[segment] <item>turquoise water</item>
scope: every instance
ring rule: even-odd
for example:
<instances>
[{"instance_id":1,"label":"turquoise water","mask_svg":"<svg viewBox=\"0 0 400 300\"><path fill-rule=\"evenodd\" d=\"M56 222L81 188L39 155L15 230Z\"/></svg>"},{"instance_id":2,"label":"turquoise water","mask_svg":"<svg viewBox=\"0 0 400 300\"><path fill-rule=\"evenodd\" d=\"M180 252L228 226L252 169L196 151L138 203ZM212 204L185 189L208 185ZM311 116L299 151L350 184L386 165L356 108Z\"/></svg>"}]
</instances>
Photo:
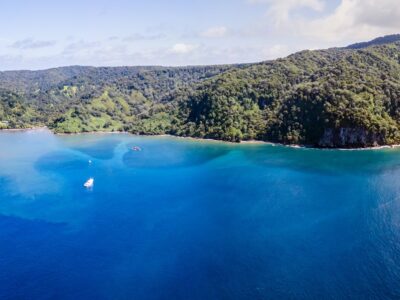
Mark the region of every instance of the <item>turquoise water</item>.
<instances>
[{"instance_id":1,"label":"turquoise water","mask_svg":"<svg viewBox=\"0 0 400 300\"><path fill-rule=\"evenodd\" d=\"M126 135L99 135L55 136L47 131L14 132L0 132L0 299L400 299L400 149L360 151L327 151L289 148L267 145L239 145L158 137L149 138ZM83 189L83 182L94 176L95 184L92 190ZM131 146L141 146L142 152L130 151Z\"/></svg>"}]
</instances>

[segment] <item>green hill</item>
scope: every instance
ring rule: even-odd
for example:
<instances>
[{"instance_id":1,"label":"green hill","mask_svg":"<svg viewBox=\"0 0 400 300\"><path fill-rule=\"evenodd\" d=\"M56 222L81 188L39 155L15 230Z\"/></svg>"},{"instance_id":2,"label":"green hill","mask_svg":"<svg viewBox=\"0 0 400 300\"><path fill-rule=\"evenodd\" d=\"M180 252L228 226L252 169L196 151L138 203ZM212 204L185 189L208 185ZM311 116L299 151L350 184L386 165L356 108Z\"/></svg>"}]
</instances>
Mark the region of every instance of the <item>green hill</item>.
<instances>
[{"instance_id":1,"label":"green hill","mask_svg":"<svg viewBox=\"0 0 400 300\"><path fill-rule=\"evenodd\" d=\"M112 68L70 67L39 71L24 71L0 72L0 128L28 127L35 125L45 125L57 132L112 131L127 131L140 134L168 134L233 141L249 140L253 139L291 144L301 144L319 147L362 147L400 143L400 42L396 35L342 48L314 51L303 51L278 60L246 65L214 66L173 68L157 67L128 67Z\"/></svg>"},{"instance_id":2,"label":"green hill","mask_svg":"<svg viewBox=\"0 0 400 300\"><path fill-rule=\"evenodd\" d=\"M258 139L289 144L303 144L321 147L359 147L388 144L400 143L399 128L400 114L400 43L397 42L358 50L348 49L336 49L317 51L304 51L279 60L258 64L239 70L230 70L197 86L187 98L181 97L179 115L182 122L178 134L206 137L235 141L246 139Z\"/></svg>"}]
</instances>

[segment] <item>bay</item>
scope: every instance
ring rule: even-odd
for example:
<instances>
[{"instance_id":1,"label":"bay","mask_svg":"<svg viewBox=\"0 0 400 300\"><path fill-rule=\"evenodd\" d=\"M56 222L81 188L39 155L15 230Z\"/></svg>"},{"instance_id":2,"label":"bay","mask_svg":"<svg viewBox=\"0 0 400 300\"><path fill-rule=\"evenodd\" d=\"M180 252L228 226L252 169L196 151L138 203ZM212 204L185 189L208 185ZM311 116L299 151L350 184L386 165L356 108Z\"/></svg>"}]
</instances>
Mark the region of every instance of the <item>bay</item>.
<instances>
[{"instance_id":1,"label":"bay","mask_svg":"<svg viewBox=\"0 0 400 300\"><path fill-rule=\"evenodd\" d=\"M56 136L46 130L0 133L0 299L356 299L400 299L400 149L350 151L299 149L263 144L231 144L209 141L197 141L166 137L140 137L124 134L87 134L71 136ZM92 176L95 181L93 189L85 189L82 184ZM137 145L142 151L131 151Z\"/></svg>"}]
</instances>

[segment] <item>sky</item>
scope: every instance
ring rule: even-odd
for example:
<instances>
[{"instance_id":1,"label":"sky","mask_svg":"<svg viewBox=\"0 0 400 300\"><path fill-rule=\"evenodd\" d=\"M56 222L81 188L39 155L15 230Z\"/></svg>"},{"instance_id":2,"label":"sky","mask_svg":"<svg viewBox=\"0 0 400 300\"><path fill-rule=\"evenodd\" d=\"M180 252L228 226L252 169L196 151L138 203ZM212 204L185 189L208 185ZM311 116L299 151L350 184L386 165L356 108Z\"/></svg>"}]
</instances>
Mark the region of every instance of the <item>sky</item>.
<instances>
[{"instance_id":1,"label":"sky","mask_svg":"<svg viewBox=\"0 0 400 300\"><path fill-rule=\"evenodd\" d=\"M72 65L111 66L132 65L153 65L176 66L257 62L286 56L294 52L306 49L317 49L348 45L355 42L365 41L387 34L400 33L400 9L399 0L139 0L115 0L111 1L99 0L71 0L65 1L43 0L1 0L0 5L0 70L41 69Z\"/></svg>"}]
</instances>

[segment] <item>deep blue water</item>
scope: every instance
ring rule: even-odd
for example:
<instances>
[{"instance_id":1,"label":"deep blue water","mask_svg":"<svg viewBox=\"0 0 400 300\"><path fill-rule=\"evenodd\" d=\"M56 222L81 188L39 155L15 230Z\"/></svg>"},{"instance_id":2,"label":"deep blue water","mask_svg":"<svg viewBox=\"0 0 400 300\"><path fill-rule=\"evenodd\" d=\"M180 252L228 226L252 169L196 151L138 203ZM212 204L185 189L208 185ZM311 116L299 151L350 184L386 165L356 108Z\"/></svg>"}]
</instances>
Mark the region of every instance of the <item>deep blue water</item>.
<instances>
[{"instance_id":1,"label":"deep blue water","mask_svg":"<svg viewBox=\"0 0 400 300\"><path fill-rule=\"evenodd\" d=\"M55 136L46 131L15 132L0 132L0 299L400 299L400 149L360 151L329 151L289 148L267 145L238 145L158 137L149 138L126 135L99 135ZM82 185L90 176L95 178L94 189L86 190ZM141 146L142 152L130 151L131 146Z\"/></svg>"}]
</instances>

